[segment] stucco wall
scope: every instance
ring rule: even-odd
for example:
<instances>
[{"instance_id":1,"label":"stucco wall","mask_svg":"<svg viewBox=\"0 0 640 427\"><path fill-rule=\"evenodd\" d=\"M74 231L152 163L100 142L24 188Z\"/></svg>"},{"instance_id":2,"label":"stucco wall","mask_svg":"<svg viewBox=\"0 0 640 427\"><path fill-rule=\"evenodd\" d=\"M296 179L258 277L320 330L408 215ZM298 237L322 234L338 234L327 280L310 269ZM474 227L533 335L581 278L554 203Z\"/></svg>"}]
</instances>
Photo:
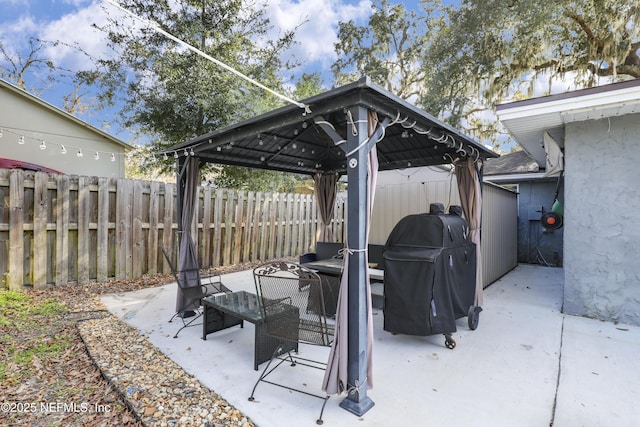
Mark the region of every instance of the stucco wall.
<instances>
[{"instance_id":1,"label":"stucco wall","mask_svg":"<svg viewBox=\"0 0 640 427\"><path fill-rule=\"evenodd\" d=\"M565 155L566 161L565 194L564 267L565 275L564 310L569 313L632 324L640 326L640 114L568 124L565 133Z\"/></svg>"}]
</instances>

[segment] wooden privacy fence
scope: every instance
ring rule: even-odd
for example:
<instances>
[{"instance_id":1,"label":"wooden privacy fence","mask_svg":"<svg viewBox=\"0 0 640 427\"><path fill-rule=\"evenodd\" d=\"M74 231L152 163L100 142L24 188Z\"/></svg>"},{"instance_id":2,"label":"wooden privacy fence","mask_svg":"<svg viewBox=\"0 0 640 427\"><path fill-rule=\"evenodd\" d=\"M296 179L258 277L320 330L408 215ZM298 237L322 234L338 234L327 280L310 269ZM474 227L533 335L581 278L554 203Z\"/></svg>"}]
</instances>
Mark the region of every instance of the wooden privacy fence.
<instances>
[{"instance_id":1,"label":"wooden privacy fence","mask_svg":"<svg viewBox=\"0 0 640 427\"><path fill-rule=\"evenodd\" d=\"M159 249L163 246L175 257L177 249L177 226L176 185L162 182L48 174L18 170L0 170L0 286L19 291L28 287L41 288L75 282L105 281L111 279L135 279L144 275L167 274L170 270ZM206 187L198 189L197 218L191 231L196 238L200 265L204 268L299 255L314 247L319 222L315 197L311 195L218 189ZM341 241L344 234L345 200L339 200L334 211L333 229L336 240Z\"/></svg>"}]
</instances>

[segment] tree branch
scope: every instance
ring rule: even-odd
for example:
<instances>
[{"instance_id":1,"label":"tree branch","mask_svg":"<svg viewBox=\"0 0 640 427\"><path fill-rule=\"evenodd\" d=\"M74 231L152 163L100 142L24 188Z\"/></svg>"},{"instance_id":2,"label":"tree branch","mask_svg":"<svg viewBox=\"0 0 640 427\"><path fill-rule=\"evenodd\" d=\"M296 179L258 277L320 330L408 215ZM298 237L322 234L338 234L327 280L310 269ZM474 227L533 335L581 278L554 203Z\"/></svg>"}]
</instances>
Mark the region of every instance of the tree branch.
<instances>
[{"instance_id":1,"label":"tree branch","mask_svg":"<svg viewBox=\"0 0 640 427\"><path fill-rule=\"evenodd\" d=\"M569 10L565 10L564 15L569 18L575 21L581 28L587 36L588 40L596 46L597 46L597 52L601 53L604 47L604 42L596 37L590 27L588 26L583 18L574 12Z\"/></svg>"}]
</instances>

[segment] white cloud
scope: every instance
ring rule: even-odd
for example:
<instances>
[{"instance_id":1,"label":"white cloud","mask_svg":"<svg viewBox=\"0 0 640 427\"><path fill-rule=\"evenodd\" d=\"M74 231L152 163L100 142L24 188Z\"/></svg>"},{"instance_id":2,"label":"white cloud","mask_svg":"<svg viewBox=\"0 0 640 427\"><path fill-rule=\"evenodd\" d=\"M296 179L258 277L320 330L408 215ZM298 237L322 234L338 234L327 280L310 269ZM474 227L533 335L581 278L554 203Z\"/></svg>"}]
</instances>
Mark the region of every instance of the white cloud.
<instances>
[{"instance_id":1,"label":"white cloud","mask_svg":"<svg viewBox=\"0 0 640 427\"><path fill-rule=\"evenodd\" d=\"M0 37L5 48L11 52L18 51L24 46L21 45L27 41L27 37L21 37L21 35L26 35L34 33L38 28L38 26L31 16L19 16L16 20L2 23L0 26Z\"/></svg>"},{"instance_id":2,"label":"white cloud","mask_svg":"<svg viewBox=\"0 0 640 427\"><path fill-rule=\"evenodd\" d=\"M276 31L283 32L299 26L296 32L296 39L298 43L289 53L291 57L305 64L316 63L321 69L327 69L335 59L334 45L337 41L337 30L338 22L354 19L356 22L369 16L371 12L370 0L361 0L356 4L347 4L343 1L335 0L268 0L267 14Z\"/></svg>"},{"instance_id":3,"label":"white cloud","mask_svg":"<svg viewBox=\"0 0 640 427\"><path fill-rule=\"evenodd\" d=\"M63 43L47 50L46 55L57 64L63 64L71 69L83 69L91 67L90 59L69 46L77 46L94 57L101 57L107 55L105 34L91 26L95 23L102 24L106 23L107 16L103 8L103 2L97 1L86 7L78 9L74 12L63 15L59 19L49 22L41 29L40 34L43 39L50 41L59 41Z\"/></svg>"}]
</instances>

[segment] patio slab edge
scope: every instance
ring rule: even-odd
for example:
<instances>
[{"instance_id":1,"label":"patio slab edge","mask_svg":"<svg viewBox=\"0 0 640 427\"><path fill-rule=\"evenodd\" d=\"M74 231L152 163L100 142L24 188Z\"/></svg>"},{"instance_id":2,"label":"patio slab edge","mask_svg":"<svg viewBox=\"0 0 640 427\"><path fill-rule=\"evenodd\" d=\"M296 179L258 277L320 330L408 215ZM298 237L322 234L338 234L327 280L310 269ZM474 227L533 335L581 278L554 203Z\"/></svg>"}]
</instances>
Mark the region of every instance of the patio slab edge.
<instances>
[{"instance_id":1,"label":"patio slab edge","mask_svg":"<svg viewBox=\"0 0 640 427\"><path fill-rule=\"evenodd\" d=\"M140 422L149 426L173 426L180 425L253 427L254 423L215 392L204 386L193 376L188 373L149 342L144 335L111 315L78 322L77 328L91 358L107 381L114 387Z\"/></svg>"}]
</instances>

